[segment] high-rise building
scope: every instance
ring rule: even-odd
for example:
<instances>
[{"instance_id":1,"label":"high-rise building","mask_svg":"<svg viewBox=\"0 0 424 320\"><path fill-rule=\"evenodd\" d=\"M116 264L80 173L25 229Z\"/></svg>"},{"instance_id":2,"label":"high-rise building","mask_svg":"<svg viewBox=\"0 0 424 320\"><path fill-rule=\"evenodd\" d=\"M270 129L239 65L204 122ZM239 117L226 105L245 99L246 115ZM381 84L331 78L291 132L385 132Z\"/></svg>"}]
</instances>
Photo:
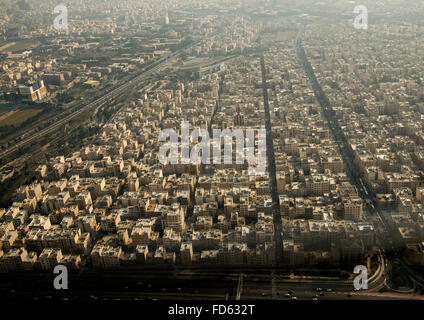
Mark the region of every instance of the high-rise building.
<instances>
[{"instance_id":1,"label":"high-rise building","mask_svg":"<svg viewBox=\"0 0 424 320\"><path fill-rule=\"evenodd\" d=\"M22 97L23 95L23 101L39 101L46 97L47 93L47 90L42 79L39 81L29 86L20 86L19 88L19 92Z\"/></svg>"}]
</instances>

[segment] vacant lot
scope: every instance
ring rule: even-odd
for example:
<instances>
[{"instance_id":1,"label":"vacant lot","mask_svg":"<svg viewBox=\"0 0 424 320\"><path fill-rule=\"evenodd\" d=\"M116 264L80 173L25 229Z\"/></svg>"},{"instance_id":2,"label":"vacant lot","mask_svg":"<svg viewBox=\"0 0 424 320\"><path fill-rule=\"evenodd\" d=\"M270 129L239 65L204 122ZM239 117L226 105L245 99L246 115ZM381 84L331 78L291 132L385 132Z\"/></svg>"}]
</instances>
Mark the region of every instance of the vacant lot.
<instances>
[{"instance_id":1,"label":"vacant lot","mask_svg":"<svg viewBox=\"0 0 424 320\"><path fill-rule=\"evenodd\" d=\"M20 110L12 110L10 111L0 111L0 122L5 119L17 112Z\"/></svg>"},{"instance_id":2,"label":"vacant lot","mask_svg":"<svg viewBox=\"0 0 424 320\"><path fill-rule=\"evenodd\" d=\"M9 125L17 127L27 120L35 116L43 110L41 109L21 109L9 116L4 119L0 120L0 127L4 126Z\"/></svg>"}]
</instances>

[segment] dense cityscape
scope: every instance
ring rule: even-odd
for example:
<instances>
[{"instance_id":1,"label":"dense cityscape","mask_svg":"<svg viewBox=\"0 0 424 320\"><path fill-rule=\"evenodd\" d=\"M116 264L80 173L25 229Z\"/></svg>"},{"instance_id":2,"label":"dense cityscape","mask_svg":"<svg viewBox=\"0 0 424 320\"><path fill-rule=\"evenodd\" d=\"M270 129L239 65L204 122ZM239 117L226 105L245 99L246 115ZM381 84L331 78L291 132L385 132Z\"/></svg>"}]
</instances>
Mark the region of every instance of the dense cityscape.
<instances>
[{"instance_id":1,"label":"dense cityscape","mask_svg":"<svg viewBox=\"0 0 424 320\"><path fill-rule=\"evenodd\" d=\"M71 282L82 286L59 295L61 299L81 298L200 299L315 299L423 299L424 275L424 56L424 3L410 0L365 1L223 1L138 1L68 0L61 3L66 10L57 28L56 1L6 1L0 6L0 214L0 297L52 297L54 269L60 264L69 270ZM367 288L357 289L354 285L357 265L367 268ZM369 15L366 27L357 29L354 9L360 3ZM256 146L258 160L253 167L247 154ZM20 278L37 283L38 289L28 290ZM166 141L170 147L162 162L159 155ZM113 290L104 289L105 278L111 280ZM191 157L184 160L184 141ZM244 133L240 142L234 132ZM261 141L261 132L266 132L266 140ZM223 131L230 134L229 144ZM171 131L176 133L173 145ZM203 161L192 161L194 155Z\"/></svg>"}]
</instances>

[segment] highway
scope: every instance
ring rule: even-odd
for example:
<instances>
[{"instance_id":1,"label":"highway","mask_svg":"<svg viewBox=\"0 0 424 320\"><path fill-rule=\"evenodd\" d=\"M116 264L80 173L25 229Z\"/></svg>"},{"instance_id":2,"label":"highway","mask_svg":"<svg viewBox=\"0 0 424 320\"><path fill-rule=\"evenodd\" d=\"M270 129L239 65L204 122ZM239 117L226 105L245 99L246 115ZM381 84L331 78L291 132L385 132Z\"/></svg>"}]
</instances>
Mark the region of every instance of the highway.
<instances>
[{"instance_id":1,"label":"highway","mask_svg":"<svg viewBox=\"0 0 424 320\"><path fill-rule=\"evenodd\" d=\"M30 123L30 127L23 128L16 132L0 140L0 145L7 145L16 142L20 141L25 138L34 134L46 127L50 124L76 111L79 106L82 102L81 100L75 100L62 106L64 110L60 113L55 113L49 116L45 116Z\"/></svg>"},{"instance_id":2,"label":"highway","mask_svg":"<svg viewBox=\"0 0 424 320\"><path fill-rule=\"evenodd\" d=\"M91 299L108 300L150 300L154 299L165 300L185 299L194 300L289 300L293 299L308 300L315 298L319 300L361 299L382 299L389 298L383 295L367 291L359 292L353 292L353 284L351 280L331 279L307 279L297 278L287 279L287 273L276 270L260 271L256 273L233 272L227 273L223 270L181 270L176 272L171 270L144 271L132 272L120 269L115 271L89 271L69 275L69 289L61 291L53 289L54 274L0 275L0 297L4 300L17 299L22 300L35 299L70 299L87 300ZM397 294L395 299L411 299L413 295L401 295Z\"/></svg>"},{"instance_id":3,"label":"highway","mask_svg":"<svg viewBox=\"0 0 424 320\"><path fill-rule=\"evenodd\" d=\"M32 141L50 133L62 127L71 120L84 112L94 108L99 108L126 92L127 90L134 89L136 85L147 77L153 74L165 65L169 63L169 60L176 57L181 54L181 52L188 48L185 48L168 55L161 58L146 70L142 72L131 80L117 87L72 113L59 120L56 122L32 135L28 136L7 149L0 152L0 158L2 158L13 153L23 146L28 144Z\"/></svg>"}]
</instances>

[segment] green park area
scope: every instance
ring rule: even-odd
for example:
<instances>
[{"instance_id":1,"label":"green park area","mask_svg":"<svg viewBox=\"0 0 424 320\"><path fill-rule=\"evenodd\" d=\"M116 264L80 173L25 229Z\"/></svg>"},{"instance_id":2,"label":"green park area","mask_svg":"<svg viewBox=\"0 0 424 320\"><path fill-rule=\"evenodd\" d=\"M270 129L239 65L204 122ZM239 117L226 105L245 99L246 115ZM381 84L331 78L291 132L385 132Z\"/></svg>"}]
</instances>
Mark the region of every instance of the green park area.
<instances>
[{"instance_id":1,"label":"green park area","mask_svg":"<svg viewBox=\"0 0 424 320\"><path fill-rule=\"evenodd\" d=\"M17 127L27 120L35 116L40 113L43 109L39 108L35 108L37 109L21 109L15 112L9 116L0 120L0 127L7 126L12 126Z\"/></svg>"}]
</instances>

